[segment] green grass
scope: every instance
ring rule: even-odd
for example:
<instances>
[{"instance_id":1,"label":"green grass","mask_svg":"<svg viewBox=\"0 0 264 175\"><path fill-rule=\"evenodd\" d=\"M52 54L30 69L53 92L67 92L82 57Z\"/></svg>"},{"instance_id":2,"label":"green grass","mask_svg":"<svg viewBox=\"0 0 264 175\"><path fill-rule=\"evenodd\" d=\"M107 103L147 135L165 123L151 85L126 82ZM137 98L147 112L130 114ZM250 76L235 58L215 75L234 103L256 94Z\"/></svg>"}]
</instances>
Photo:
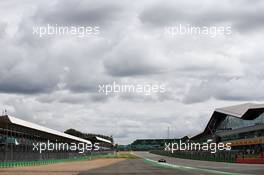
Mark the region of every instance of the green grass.
<instances>
[{"instance_id":1,"label":"green grass","mask_svg":"<svg viewBox=\"0 0 264 175\"><path fill-rule=\"evenodd\" d=\"M138 159L139 157L135 155L130 153L131 152L118 152L115 156L115 158L119 158L134 159Z\"/></svg>"}]
</instances>

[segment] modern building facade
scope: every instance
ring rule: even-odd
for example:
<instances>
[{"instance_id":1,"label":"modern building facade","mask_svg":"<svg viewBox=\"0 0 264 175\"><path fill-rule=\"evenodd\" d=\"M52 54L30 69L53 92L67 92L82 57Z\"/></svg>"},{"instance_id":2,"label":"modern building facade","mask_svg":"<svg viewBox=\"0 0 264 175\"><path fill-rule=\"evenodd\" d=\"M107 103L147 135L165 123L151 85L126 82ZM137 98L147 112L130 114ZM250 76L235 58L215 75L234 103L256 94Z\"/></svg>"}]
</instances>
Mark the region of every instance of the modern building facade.
<instances>
[{"instance_id":1,"label":"modern building facade","mask_svg":"<svg viewBox=\"0 0 264 175\"><path fill-rule=\"evenodd\" d=\"M198 142L205 141L211 139L217 143L220 142L227 142L231 143L232 149L234 151L239 151L250 154L256 154L264 152L264 104L259 104L248 103L239 105L215 109L206 127L203 132L189 139L194 142Z\"/></svg>"},{"instance_id":2,"label":"modern building facade","mask_svg":"<svg viewBox=\"0 0 264 175\"><path fill-rule=\"evenodd\" d=\"M190 138L186 136L182 138L170 140L160 139L156 139L136 140L131 145L132 150L147 150L152 152L152 153L181 158L216 161L247 163L259 163L264 164L264 104L259 104L247 103L238 105L220 108L215 109L211 117L204 130L200 133ZM166 142L179 143L179 140L187 144L196 143L229 143L231 146L231 150L222 150L212 154L210 151L198 150L178 150L173 153L164 150L164 143Z\"/></svg>"}]
</instances>

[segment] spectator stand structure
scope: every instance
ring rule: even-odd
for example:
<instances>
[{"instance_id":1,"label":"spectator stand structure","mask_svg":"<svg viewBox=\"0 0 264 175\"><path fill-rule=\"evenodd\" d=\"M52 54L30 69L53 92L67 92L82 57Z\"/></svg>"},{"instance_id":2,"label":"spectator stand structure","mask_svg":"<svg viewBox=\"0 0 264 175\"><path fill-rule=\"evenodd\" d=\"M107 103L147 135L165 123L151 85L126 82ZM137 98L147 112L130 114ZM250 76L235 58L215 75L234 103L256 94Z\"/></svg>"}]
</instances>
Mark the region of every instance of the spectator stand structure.
<instances>
[{"instance_id":1,"label":"spectator stand structure","mask_svg":"<svg viewBox=\"0 0 264 175\"><path fill-rule=\"evenodd\" d=\"M61 132L26 121L7 115L3 115L5 116L0 116L0 162L9 162L34 161L53 160L53 161L62 159L81 158L92 154L88 151L82 154L77 151L65 150L61 149L59 150L55 149L52 151L48 150L41 153L37 150L33 150L34 146L33 143L46 143L47 141L55 143L66 143L70 144L73 143L77 144L80 143L91 144L90 141Z\"/></svg>"}]
</instances>

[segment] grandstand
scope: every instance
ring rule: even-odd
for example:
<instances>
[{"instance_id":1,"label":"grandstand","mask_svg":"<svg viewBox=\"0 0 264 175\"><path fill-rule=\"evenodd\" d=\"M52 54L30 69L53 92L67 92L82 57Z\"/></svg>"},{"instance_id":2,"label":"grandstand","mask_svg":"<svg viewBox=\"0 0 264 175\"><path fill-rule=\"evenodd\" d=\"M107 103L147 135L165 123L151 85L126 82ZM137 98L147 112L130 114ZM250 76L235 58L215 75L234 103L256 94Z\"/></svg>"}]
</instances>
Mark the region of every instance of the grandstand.
<instances>
[{"instance_id":1,"label":"grandstand","mask_svg":"<svg viewBox=\"0 0 264 175\"><path fill-rule=\"evenodd\" d=\"M213 113L206 127L203 132L195 136L190 139L191 142L202 142L210 139L217 143L220 142L227 142L231 143L232 151L235 151L244 156L247 155L259 155L264 152L264 104L259 104L248 103L244 104L221 108L217 108Z\"/></svg>"},{"instance_id":2,"label":"grandstand","mask_svg":"<svg viewBox=\"0 0 264 175\"><path fill-rule=\"evenodd\" d=\"M132 144L128 146L131 150L138 151L143 151L156 150L160 150L164 149L165 143L178 142L179 142L180 139L137 139L139 140L135 140Z\"/></svg>"},{"instance_id":3,"label":"grandstand","mask_svg":"<svg viewBox=\"0 0 264 175\"><path fill-rule=\"evenodd\" d=\"M64 149L56 150L47 150L41 153L33 150L34 143L47 143L48 141L52 143L66 143L70 144L74 143L77 144L81 143L86 144L92 144L92 142L88 140L61 132L48 128L29 122L7 115L3 115L5 116L0 116L0 162L26 161L36 160L61 159L65 159L90 155L92 151L86 151L81 154L76 150L62 150ZM102 143L108 141L102 138L97 138L101 140Z\"/></svg>"},{"instance_id":4,"label":"grandstand","mask_svg":"<svg viewBox=\"0 0 264 175\"><path fill-rule=\"evenodd\" d=\"M159 150L163 150L165 146L165 143L179 143L180 140L185 142L186 141L190 139L189 136L185 136L181 138L167 139L138 139L136 140L132 143L126 146L119 146L119 149L122 150L127 150L142 151Z\"/></svg>"},{"instance_id":5,"label":"grandstand","mask_svg":"<svg viewBox=\"0 0 264 175\"><path fill-rule=\"evenodd\" d=\"M83 133L74 129L69 129L65 131L65 133L78 137L82 138L83 139L88 140L92 142L92 144L97 143L99 144L100 148L99 152L100 151L112 151L114 146L114 143L113 138L105 135L95 134L87 133Z\"/></svg>"},{"instance_id":6,"label":"grandstand","mask_svg":"<svg viewBox=\"0 0 264 175\"><path fill-rule=\"evenodd\" d=\"M244 151L249 149L256 152L260 152L264 151L264 103L263 105L248 103L245 104L216 109L210 119L206 127L203 132L189 139L194 142L199 142L204 141L211 138L214 142L231 142L232 150L244 150Z\"/></svg>"},{"instance_id":7,"label":"grandstand","mask_svg":"<svg viewBox=\"0 0 264 175\"><path fill-rule=\"evenodd\" d=\"M217 152L217 154L211 154L210 152L196 151L187 151L185 152L181 151L175 152L173 156L185 158L211 160L237 162L250 163L248 162L264 163L264 104L259 104L247 103L238 105L215 109L209 121L204 130L200 133L190 138L184 136L181 140L185 142L203 143L209 140L216 143L222 142L227 143L231 143L232 151L225 151ZM151 152L165 155L169 154L161 150L162 146L162 139L148 140L137 140L131 144L133 149L141 148L145 148L141 150L154 150ZM175 142L175 141L171 141L167 140L167 142ZM245 159L249 157L254 159ZM176 141L180 139L175 139Z\"/></svg>"}]
</instances>

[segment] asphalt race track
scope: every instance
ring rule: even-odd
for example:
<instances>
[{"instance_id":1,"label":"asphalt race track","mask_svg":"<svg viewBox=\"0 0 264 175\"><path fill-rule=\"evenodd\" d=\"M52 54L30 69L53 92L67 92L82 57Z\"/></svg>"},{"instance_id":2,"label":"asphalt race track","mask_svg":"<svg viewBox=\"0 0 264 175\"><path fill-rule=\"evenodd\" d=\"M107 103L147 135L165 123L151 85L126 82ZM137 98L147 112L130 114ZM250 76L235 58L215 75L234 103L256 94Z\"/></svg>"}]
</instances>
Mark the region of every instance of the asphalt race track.
<instances>
[{"instance_id":1,"label":"asphalt race track","mask_svg":"<svg viewBox=\"0 0 264 175\"><path fill-rule=\"evenodd\" d=\"M95 169L80 173L80 175L175 175L180 174L178 175L183 175L202 174L198 172L197 173L193 172L187 172L185 171L159 167L153 166L150 164L145 163L142 159L128 159L113 165L97 169ZM211 173L202 173L206 175Z\"/></svg>"},{"instance_id":2,"label":"asphalt race track","mask_svg":"<svg viewBox=\"0 0 264 175\"><path fill-rule=\"evenodd\" d=\"M167 163L174 165L181 166L185 169L190 169L193 171L199 171L201 172L210 170L211 172L216 171L215 174L229 174L227 173L235 174L246 174L263 175L264 173L264 165L258 164L247 164L227 163L223 162L203 161L185 159L181 159L157 155L148 153L149 152L135 152L135 154L141 157L153 160L157 160L162 159L160 158L166 159Z\"/></svg>"},{"instance_id":3,"label":"asphalt race track","mask_svg":"<svg viewBox=\"0 0 264 175\"><path fill-rule=\"evenodd\" d=\"M178 175L176 174L183 175L190 175L194 174L205 175L213 174L232 175L243 175L247 174L256 175L264 175L264 165L235 164L231 163L214 162L204 161L199 161L173 158L151 154L147 152L135 152L135 154L143 158L144 159L128 159L109 166L82 172L80 175L141 175ZM168 166L165 164L155 162L161 158L166 159L167 163L173 166ZM152 161L151 160L156 160Z\"/></svg>"}]
</instances>

